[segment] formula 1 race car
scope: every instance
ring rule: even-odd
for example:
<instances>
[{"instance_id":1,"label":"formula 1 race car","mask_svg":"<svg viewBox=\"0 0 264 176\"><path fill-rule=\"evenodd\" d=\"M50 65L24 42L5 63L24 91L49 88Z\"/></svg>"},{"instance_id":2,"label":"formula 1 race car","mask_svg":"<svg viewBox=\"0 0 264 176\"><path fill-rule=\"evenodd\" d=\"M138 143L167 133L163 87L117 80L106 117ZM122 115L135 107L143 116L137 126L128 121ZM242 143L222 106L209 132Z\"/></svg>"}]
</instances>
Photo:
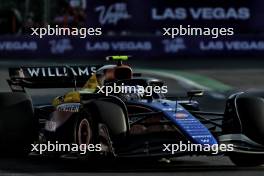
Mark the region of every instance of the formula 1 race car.
<instances>
[{"instance_id":1,"label":"formula 1 race car","mask_svg":"<svg viewBox=\"0 0 264 176\"><path fill-rule=\"evenodd\" d=\"M176 97L172 100L166 98L166 87L160 79L144 77L140 74L134 73L131 67L122 63L128 56L113 56L108 59L117 61L117 64L100 66L71 66L31 67L9 68L10 78L8 82L12 92L0 93L0 108L1 112L0 127L0 142L1 154L21 154L84 158L89 159L99 157L127 158L142 157L169 158L186 155L224 155L229 156L233 163L239 166L256 166L264 163L264 99L247 93L237 93L230 96L226 103L225 113L204 112L199 110L199 103L192 98L204 95L202 90L188 91L186 97ZM26 91L30 89L45 89L42 93L47 94L51 88L67 90L65 94L54 98L51 103L42 102L40 97L40 103L35 103ZM45 147L42 153L38 153L40 144L52 144L56 145L65 144L90 145L89 151L82 155L78 149L68 151L52 151ZM180 150L181 146L185 146L185 150ZM69 87L75 90L68 91Z\"/></svg>"}]
</instances>

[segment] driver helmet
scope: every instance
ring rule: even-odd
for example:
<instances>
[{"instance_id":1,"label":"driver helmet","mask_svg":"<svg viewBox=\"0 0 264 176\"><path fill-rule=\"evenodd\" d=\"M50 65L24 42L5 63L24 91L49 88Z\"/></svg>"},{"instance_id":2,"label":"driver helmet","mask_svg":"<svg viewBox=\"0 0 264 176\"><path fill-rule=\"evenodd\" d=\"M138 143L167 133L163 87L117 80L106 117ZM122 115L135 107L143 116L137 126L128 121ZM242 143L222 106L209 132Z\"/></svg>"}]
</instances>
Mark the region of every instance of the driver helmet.
<instances>
[{"instance_id":1,"label":"driver helmet","mask_svg":"<svg viewBox=\"0 0 264 176\"><path fill-rule=\"evenodd\" d=\"M120 80L131 79L133 74L132 71L131 67L130 67L126 65L119 65L121 66L113 65L106 65L97 70L96 75L97 80L99 85L104 85L105 83L117 80Z\"/></svg>"},{"instance_id":2,"label":"driver helmet","mask_svg":"<svg viewBox=\"0 0 264 176\"><path fill-rule=\"evenodd\" d=\"M103 86L105 83L117 80L131 79L133 74L132 71L132 70L129 66L125 65L119 65L121 66L113 65L105 65L98 69L89 79L84 86L83 89L88 90L92 92L96 90L97 86Z\"/></svg>"}]
</instances>

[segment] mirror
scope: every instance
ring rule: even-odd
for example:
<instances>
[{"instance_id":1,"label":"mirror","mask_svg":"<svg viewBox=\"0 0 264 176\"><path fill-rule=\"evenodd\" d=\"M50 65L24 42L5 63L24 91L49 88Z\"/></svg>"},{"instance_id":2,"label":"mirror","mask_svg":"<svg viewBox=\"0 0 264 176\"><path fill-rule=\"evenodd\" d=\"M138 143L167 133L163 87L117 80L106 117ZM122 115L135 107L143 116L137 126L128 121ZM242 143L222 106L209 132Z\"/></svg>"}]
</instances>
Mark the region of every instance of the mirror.
<instances>
[{"instance_id":1,"label":"mirror","mask_svg":"<svg viewBox=\"0 0 264 176\"><path fill-rule=\"evenodd\" d=\"M202 90L192 90L187 92L187 96L191 98L196 97L200 97L204 95L204 91Z\"/></svg>"}]
</instances>

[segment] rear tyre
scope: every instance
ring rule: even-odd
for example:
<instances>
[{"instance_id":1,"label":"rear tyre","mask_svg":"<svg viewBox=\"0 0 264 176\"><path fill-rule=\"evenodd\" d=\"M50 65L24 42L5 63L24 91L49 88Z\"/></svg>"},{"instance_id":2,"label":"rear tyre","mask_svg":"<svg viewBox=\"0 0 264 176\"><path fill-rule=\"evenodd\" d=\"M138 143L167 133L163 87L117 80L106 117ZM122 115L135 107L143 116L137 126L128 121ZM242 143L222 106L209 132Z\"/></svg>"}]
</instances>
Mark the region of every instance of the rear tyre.
<instances>
[{"instance_id":1,"label":"rear tyre","mask_svg":"<svg viewBox=\"0 0 264 176\"><path fill-rule=\"evenodd\" d=\"M0 154L9 156L11 155L15 156L28 154L31 150L31 146L38 137L38 125L37 121L34 117L34 113L32 103L30 98L27 94L23 93L13 93L0 93L0 150Z\"/></svg>"}]
</instances>

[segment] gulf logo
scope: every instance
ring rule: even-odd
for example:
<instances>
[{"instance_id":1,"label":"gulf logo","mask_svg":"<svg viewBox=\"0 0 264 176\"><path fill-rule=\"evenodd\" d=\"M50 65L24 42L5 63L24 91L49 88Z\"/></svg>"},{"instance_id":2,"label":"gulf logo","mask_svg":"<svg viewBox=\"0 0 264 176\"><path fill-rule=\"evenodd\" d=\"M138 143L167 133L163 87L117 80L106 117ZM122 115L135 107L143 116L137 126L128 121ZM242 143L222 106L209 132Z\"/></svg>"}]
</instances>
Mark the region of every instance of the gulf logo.
<instances>
[{"instance_id":1,"label":"gulf logo","mask_svg":"<svg viewBox=\"0 0 264 176\"><path fill-rule=\"evenodd\" d=\"M185 113L181 113L179 112L175 114L175 117L178 118L184 118L188 117L188 114Z\"/></svg>"}]
</instances>

